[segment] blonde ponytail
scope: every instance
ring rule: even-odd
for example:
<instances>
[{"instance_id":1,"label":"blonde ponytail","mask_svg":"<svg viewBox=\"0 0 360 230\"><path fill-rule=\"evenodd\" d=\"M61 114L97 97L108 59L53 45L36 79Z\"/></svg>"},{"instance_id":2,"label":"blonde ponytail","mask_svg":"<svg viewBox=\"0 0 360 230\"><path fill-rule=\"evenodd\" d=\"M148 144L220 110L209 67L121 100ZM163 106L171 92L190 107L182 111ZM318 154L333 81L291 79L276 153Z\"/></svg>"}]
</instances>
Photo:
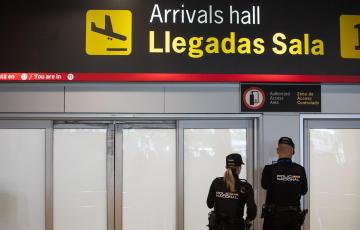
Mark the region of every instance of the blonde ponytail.
<instances>
[{"instance_id":1,"label":"blonde ponytail","mask_svg":"<svg viewBox=\"0 0 360 230\"><path fill-rule=\"evenodd\" d=\"M228 167L225 172L224 175L224 179L226 186L230 192L236 192L235 185L235 179L232 172L231 167Z\"/></svg>"}]
</instances>

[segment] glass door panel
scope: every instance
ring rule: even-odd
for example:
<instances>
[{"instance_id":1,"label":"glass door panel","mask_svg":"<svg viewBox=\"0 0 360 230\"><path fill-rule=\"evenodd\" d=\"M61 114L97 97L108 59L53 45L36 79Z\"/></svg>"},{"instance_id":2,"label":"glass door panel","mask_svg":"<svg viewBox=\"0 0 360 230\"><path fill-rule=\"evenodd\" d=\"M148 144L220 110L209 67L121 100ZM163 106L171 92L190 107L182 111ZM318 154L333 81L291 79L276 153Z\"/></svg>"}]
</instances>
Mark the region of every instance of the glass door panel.
<instances>
[{"instance_id":1,"label":"glass door panel","mask_svg":"<svg viewBox=\"0 0 360 230\"><path fill-rule=\"evenodd\" d=\"M206 200L211 183L214 178L223 176L225 171L225 156L231 153L238 153L242 155L243 161L247 163L242 167L240 178L247 179L249 171L252 170L252 166L248 168L252 159L249 149L250 143L248 142L250 135L249 131L251 127L249 121L186 121L181 124L181 131L183 132L184 184L184 230L191 230L195 229L200 230L208 230L207 226L208 222L206 214L210 211L206 204Z\"/></svg>"},{"instance_id":2,"label":"glass door panel","mask_svg":"<svg viewBox=\"0 0 360 230\"><path fill-rule=\"evenodd\" d=\"M54 132L54 192L54 230L68 230L72 229L91 230L107 230L107 200L106 177L106 139L107 129L55 129Z\"/></svg>"},{"instance_id":3,"label":"glass door panel","mask_svg":"<svg viewBox=\"0 0 360 230\"><path fill-rule=\"evenodd\" d=\"M144 229L149 230L175 230L176 220L176 129L122 129L123 176L122 225L124 230Z\"/></svg>"},{"instance_id":4,"label":"glass door panel","mask_svg":"<svg viewBox=\"0 0 360 230\"><path fill-rule=\"evenodd\" d=\"M45 228L45 135L45 129L0 129L0 229L8 230L44 230Z\"/></svg>"},{"instance_id":5,"label":"glass door panel","mask_svg":"<svg viewBox=\"0 0 360 230\"><path fill-rule=\"evenodd\" d=\"M358 175L360 175L360 155L359 151L360 147L360 129L310 129L310 150L309 154L310 170L310 230L335 230L340 229L355 230L359 229L360 223L360 183Z\"/></svg>"}]
</instances>

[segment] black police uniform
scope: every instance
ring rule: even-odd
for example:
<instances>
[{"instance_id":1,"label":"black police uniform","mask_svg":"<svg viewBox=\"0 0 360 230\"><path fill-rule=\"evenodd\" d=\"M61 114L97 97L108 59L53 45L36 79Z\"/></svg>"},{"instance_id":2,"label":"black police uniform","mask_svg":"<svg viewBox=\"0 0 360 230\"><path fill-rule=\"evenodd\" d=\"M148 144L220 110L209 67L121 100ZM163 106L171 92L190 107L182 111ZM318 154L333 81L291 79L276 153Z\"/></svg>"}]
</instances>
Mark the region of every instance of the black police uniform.
<instances>
[{"instance_id":1,"label":"black police uniform","mask_svg":"<svg viewBox=\"0 0 360 230\"><path fill-rule=\"evenodd\" d=\"M272 165L266 165L263 171L261 182L262 187L267 190L266 200L263 211L264 221L263 230L301 230L301 217L300 202L301 196L307 194L308 188L307 179L305 169L300 165L295 163L290 159L286 158L282 158ZM288 145L295 146L290 138L291 143ZM280 139L278 143L285 143Z\"/></svg>"},{"instance_id":2,"label":"black police uniform","mask_svg":"<svg viewBox=\"0 0 360 230\"><path fill-rule=\"evenodd\" d=\"M230 192L225 183L224 177L219 177L214 179L210 187L207 199L207 205L210 209L213 208L216 215L217 229L220 230L239 230L244 229L245 222L243 218L245 203L247 206L247 214L246 221L252 221L256 217L257 209L254 199L254 194L252 186L244 180L240 180L235 171L231 171L234 177L235 181L235 192ZM236 153L231 153L226 158L226 168L234 170L238 166L244 165L241 155Z\"/></svg>"},{"instance_id":3,"label":"black police uniform","mask_svg":"<svg viewBox=\"0 0 360 230\"><path fill-rule=\"evenodd\" d=\"M213 208L220 222L220 225L225 226L224 230L240 230L244 229L244 221L243 216L245 203L247 206L247 215L246 220L252 221L256 217L257 209L254 199L254 194L252 186L244 180L239 179L235 175L235 183L236 193L231 193L227 188L223 177L219 177L214 179L211 185L208 196L207 201L207 205L209 208Z\"/></svg>"}]
</instances>

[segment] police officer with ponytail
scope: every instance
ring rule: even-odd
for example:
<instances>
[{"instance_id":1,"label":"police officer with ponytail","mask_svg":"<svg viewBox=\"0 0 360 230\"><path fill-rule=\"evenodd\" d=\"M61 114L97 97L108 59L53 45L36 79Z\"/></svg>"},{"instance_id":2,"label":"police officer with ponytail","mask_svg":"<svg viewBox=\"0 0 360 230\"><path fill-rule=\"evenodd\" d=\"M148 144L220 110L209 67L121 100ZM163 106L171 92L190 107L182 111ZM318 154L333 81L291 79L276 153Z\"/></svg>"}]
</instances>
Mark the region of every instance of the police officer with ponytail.
<instances>
[{"instance_id":1,"label":"police officer with ponytail","mask_svg":"<svg viewBox=\"0 0 360 230\"><path fill-rule=\"evenodd\" d=\"M209 217L209 226L210 230L243 230L256 217L257 209L254 199L254 192L252 186L244 180L239 179L239 176L243 163L241 155L236 153L232 153L226 157L226 170L223 177L219 177L214 179L211 184L207 199L207 205L210 209L214 208L213 216ZM247 205L247 213L244 221L244 206Z\"/></svg>"}]
</instances>

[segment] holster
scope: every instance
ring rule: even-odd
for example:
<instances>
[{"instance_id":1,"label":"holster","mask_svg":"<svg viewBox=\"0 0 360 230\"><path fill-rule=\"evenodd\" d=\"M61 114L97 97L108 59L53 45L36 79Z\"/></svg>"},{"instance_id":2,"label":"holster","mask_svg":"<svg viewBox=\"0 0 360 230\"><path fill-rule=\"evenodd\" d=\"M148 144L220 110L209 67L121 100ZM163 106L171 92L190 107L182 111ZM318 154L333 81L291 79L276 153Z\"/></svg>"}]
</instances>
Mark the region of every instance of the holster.
<instances>
[{"instance_id":1,"label":"holster","mask_svg":"<svg viewBox=\"0 0 360 230\"><path fill-rule=\"evenodd\" d=\"M301 211L300 216L300 221L301 227L304 223L305 219L308 212L308 209L304 209L306 210Z\"/></svg>"},{"instance_id":2,"label":"holster","mask_svg":"<svg viewBox=\"0 0 360 230\"><path fill-rule=\"evenodd\" d=\"M234 220L236 219L232 219L228 217L228 216L221 213L215 213L214 211L210 211L212 212L209 212L208 217L209 224L207 225L209 228L209 230L226 230L230 224L237 222Z\"/></svg>"},{"instance_id":3,"label":"holster","mask_svg":"<svg viewBox=\"0 0 360 230\"><path fill-rule=\"evenodd\" d=\"M269 216L270 214L274 212L274 205L268 205L264 204L262 207L262 209L261 218L265 218Z\"/></svg>"},{"instance_id":4,"label":"holster","mask_svg":"<svg viewBox=\"0 0 360 230\"><path fill-rule=\"evenodd\" d=\"M218 223L216 213L214 211L210 211L212 212L209 212L208 217L209 224L207 225L209 228L209 230L218 230Z\"/></svg>"}]
</instances>

